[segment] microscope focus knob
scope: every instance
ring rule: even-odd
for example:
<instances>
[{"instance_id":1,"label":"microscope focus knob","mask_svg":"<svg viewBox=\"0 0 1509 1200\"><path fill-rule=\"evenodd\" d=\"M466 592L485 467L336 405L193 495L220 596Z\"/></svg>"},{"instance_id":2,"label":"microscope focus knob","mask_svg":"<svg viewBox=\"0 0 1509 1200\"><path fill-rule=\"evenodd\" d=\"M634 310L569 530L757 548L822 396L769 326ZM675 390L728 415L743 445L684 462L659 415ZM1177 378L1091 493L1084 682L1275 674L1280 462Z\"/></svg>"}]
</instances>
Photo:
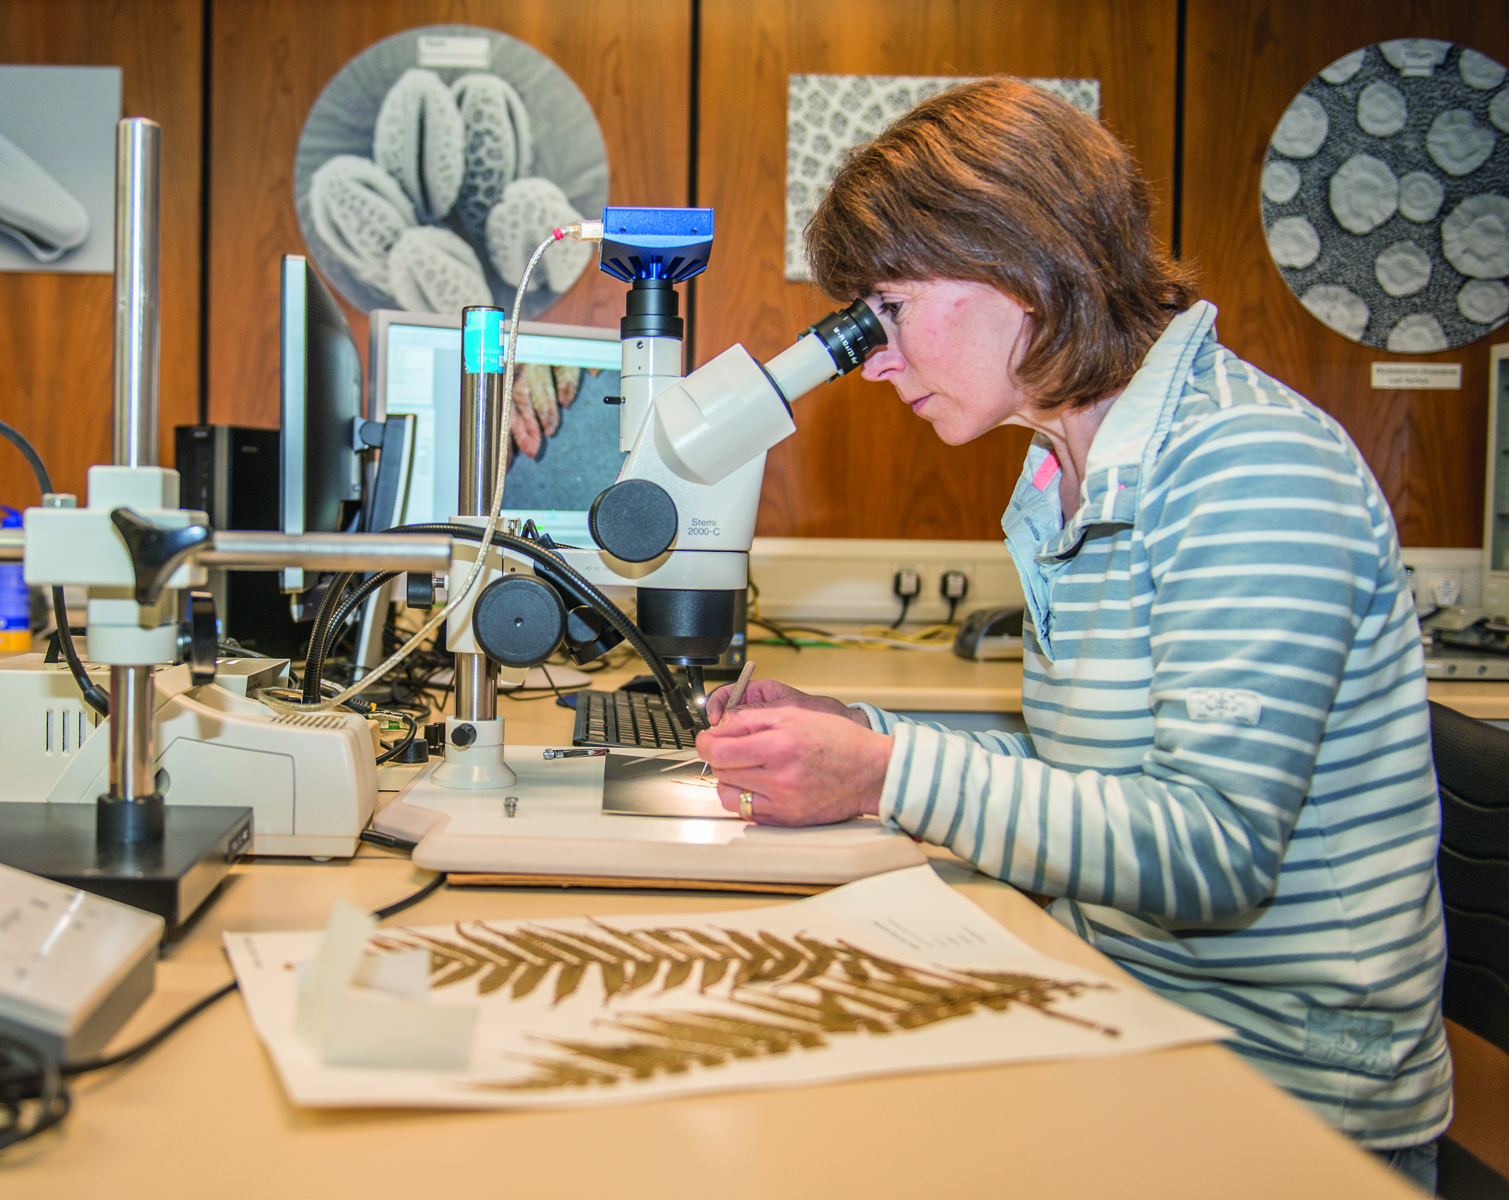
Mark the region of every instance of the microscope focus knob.
<instances>
[{"instance_id":1,"label":"microscope focus knob","mask_svg":"<svg viewBox=\"0 0 1509 1200\"><path fill-rule=\"evenodd\" d=\"M601 493L593 503L589 512L589 526L593 538L599 546L621 560L636 563L647 562L667 551L676 538L679 520L674 501L664 489L649 480L629 479L614 484Z\"/></svg>"},{"instance_id":2,"label":"microscope focus knob","mask_svg":"<svg viewBox=\"0 0 1509 1200\"><path fill-rule=\"evenodd\" d=\"M213 596L208 591L191 591L189 595L188 615L180 637L180 650L190 665L192 685L199 686L211 683L215 680L218 654L218 634Z\"/></svg>"},{"instance_id":3,"label":"microscope focus knob","mask_svg":"<svg viewBox=\"0 0 1509 1200\"><path fill-rule=\"evenodd\" d=\"M546 582L529 575L512 575L494 581L484 589L474 606L472 624L477 643L490 658L507 666L516 668L536 666L548 659L560 645L566 630L567 615L559 594Z\"/></svg>"}]
</instances>

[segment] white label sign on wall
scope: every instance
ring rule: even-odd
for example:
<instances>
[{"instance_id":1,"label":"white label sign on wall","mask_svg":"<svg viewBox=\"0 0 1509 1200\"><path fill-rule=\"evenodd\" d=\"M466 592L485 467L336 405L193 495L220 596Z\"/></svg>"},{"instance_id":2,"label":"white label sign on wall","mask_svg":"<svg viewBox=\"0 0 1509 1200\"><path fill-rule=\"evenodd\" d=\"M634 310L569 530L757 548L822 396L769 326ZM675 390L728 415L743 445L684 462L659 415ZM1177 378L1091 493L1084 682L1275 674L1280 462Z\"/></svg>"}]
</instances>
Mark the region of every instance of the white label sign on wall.
<instances>
[{"instance_id":1,"label":"white label sign on wall","mask_svg":"<svg viewBox=\"0 0 1509 1200\"><path fill-rule=\"evenodd\" d=\"M1371 385L1374 390L1460 390L1462 386L1462 365L1458 363L1393 363L1373 362L1371 366Z\"/></svg>"},{"instance_id":2,"label":"white label sign on wall","mask_svg":"<svg viewBox=\"0 0 1509 1200\"><path fill-rule=\"evenodd\" d=\"M491 43L487 37L473 37L430 35L421 35L418 40L418 64L422 67L453 67L485 70L489 67Z\"/></svg>"}]
</instances>

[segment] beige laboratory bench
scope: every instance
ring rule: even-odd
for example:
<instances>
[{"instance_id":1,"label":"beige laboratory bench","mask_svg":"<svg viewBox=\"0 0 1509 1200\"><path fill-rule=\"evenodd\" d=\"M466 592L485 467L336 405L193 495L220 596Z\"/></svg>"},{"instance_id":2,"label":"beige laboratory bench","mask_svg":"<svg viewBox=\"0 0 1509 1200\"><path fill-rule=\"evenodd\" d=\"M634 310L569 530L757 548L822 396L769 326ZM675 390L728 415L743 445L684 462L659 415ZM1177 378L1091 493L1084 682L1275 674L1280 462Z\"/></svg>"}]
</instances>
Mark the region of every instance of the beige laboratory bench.
<instances>
[{"instance_id":1,"label":"beige laboratory bench","mask_svg":"<svg viewBox=\"0 0 1509 1200\"><path fill-rule=\"evenodd\" d=\"M1021 714L1022 662L968 662L948 653L915 651L838 649L804 646L800 651L784 645L752 645L748 655L757 662L757 676L777 679L811 693L831 695L847 703L866 702L894 711ZM1429 680L1428 697L1480 720L1509 720L1509 681ZM634 673L627 670L604 676L594 687L612 687Z\"/></svg>"},{"instance_id":2,"label":"beige laboratory bench","mask_svg":"<svg viewBox=\"0 0 1509 1200\"><path fill-rule=\"evenodd\" d=\"M954 1196L1207 1198L1410 1197L1414 1191L1218 1044L1082 1061L1045 1062L559 1113L302 1110L290 1105L236 995L212 1007L139 1062L78 1081L73 1112L60 1128L0 1157L0 1195L9 1200L109 1197L120 1200L213 1196L218 1200L407 1200L426 1196L597 1197L633 1200ZM373 909L413 892L429 878L397 854L371 850L348 862L261 860L241 865L160 965L157 990L114 1043L124 1047L230 977L220 948L223 931L305 929L322 926L336 897ZM757 650L762 674L912 710L966 704L1003 712L1019 702L1019 666L971 664L920 654ZM639 912L683 913L778 903L774 898L651 891L445 889L396 919L409 924ZM1118 970L1014 889L940 857L938 873L1008 928L1046 953L1118 976ZM565 744L571 715L550 701L504 704L512 742Z\"/></svg>"}]
</instances>

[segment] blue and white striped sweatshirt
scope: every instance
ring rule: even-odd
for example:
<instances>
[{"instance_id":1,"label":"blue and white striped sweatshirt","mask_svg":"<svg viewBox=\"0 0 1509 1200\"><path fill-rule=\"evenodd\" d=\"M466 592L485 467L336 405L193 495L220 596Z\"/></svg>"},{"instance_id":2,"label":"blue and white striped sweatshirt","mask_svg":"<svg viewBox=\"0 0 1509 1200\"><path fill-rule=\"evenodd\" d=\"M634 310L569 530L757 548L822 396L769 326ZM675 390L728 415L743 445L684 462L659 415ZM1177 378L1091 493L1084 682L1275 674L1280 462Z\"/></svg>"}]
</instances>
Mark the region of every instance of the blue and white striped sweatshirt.
<instances>
[{"instance_id":1,"label":"blue and white striped sweatshirt","mask_svg":"<svg viewBox=\"0 0 1509 1200\"><path fill-rule=\"evenodd\" d=\"M880 807L881 819L970 860L986 872L1057 899L1049 911L1156 991L1234 1028L1233 1047L1332 1125L1376 1149L1422 1144L1442 1132L1451 1114L1451 1069L1439 1005L1446 946L1435 869L1439 824L1421 646L1390 510L1363 458L1341 426L1294 392L1231 354L1214 337L1215 307L1203 302L1175 318L1103 421L1089 451L1079 510L1064 524L1052 450L1035 442L1002 525L1027 595L1023 708L1030 735L957 733L863 706L874 727L895 737Z\"/></svg>"}]
</instances>

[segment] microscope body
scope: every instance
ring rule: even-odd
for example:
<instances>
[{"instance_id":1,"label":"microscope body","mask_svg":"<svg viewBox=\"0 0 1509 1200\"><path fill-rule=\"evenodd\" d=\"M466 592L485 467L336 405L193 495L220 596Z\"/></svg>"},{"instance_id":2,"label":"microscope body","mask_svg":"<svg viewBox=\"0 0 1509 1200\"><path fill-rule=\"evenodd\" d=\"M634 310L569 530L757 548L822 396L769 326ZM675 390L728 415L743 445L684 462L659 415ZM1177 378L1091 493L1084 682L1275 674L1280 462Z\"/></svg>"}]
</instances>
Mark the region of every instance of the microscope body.
<instances>
[{"instance_id":1,"label":"microscope body","mask_svg":"<svg viewBox=\"0 0 1509 1200\"><path fill-rule=\"evenodd\" d=\"M741 345L733 345L685 377L681 374L683 325L674 286L705 270L713 238L712 209L607 209L603 218L602 270L630 284L622 326L620 448L627 453L617 480L594 501L589 521L595 548L559 548L560 559L597 587L634 586L637 593L636 622L652 648L668 662L696 668L716 661L731 643L736 597L748 587L748 553L753 540L767 452L796 431L789 403L819 384L856 368L885 338L877 319L861 300L822 319L767 364L761 364ZM534 571L528 564L502 555L495 576ZM564 643L579 663L595 655L579 654L571 636ZM539 660L520 656L502 660L511 665Z\"/></svg>"}]
</instances>

